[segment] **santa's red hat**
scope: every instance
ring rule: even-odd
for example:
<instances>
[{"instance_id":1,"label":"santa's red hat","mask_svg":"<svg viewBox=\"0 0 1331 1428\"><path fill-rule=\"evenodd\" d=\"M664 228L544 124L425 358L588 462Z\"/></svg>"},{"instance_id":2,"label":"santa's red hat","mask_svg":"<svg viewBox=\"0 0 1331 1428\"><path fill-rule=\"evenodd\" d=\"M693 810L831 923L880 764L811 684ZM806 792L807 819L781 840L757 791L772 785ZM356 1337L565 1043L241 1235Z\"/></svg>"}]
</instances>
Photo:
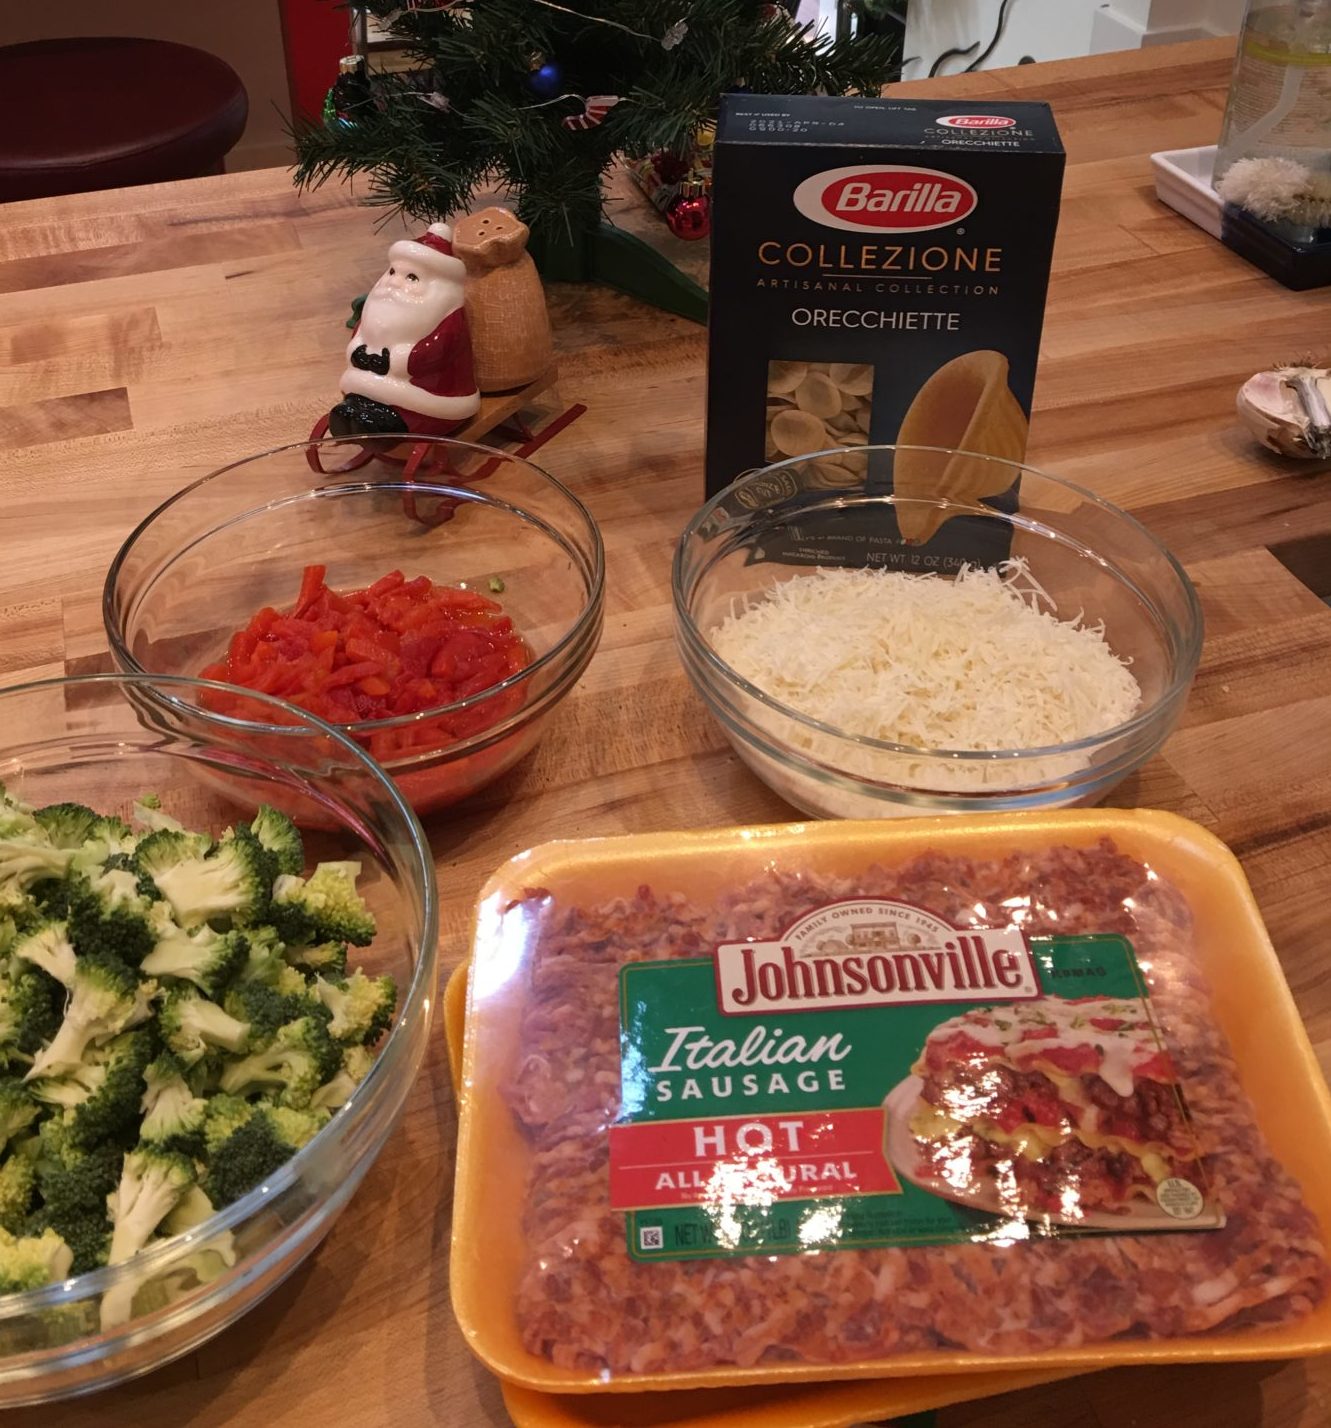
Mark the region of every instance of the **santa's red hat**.
<instances>
[{"instance_id":1,"label":"santa's red hat","mask_svg":"<svg viewBox=\"0 0 1331 1428\"><path fill-rule=\"evenodd\" d=\"M404 239L397 241L390 247L388 256L391 264L408 264L425 274L441 276L460 281L465 277L466 267L453 253L451 228L445 223L435 223L417 240Z\"/></svg>"}]
</instances>

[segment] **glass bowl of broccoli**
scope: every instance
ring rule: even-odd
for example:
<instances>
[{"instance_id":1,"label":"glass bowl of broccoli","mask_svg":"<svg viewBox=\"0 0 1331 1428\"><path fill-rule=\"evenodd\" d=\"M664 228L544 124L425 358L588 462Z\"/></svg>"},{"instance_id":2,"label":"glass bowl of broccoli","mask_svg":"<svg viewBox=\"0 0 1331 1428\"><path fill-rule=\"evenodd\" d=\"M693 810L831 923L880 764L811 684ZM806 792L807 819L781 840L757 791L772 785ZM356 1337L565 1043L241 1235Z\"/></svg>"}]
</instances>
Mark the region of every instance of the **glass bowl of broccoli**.
<instances>
[{"instance_id":1,"label":"glass bowl of broccoli","mask_svg":"<svg viewBox=\"0 0 1331 1428\"><path fill-rule=\"evenodd\" d=\"M195 1348L256 1304L314 1249L355 1191L401 1115L426 1049L437 968L437 914L433 861L417 820L389 778L351 739L314 717L254 693L232 716L210 712L196 680L101 674L0 690L0 1408L87 1392L144 1372ZM317 828L301 830L284 809L318 809Z\"/></svg>"}]
</instances>

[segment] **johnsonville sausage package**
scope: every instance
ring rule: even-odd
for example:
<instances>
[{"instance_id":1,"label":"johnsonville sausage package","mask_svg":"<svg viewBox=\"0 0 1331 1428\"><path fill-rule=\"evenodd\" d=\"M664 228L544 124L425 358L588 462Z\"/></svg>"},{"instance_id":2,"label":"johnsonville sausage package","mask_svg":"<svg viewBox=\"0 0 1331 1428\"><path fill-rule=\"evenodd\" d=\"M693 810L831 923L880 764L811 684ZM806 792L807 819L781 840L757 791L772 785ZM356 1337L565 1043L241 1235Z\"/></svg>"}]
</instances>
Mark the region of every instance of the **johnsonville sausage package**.
<instances>
[{"instance_id":1,"label":"johnsonville sausage package","mask_svg":"<svg viewBox=\"0 0 1331 1428\"><path fill-rule=\"evenodd\" d=\"M1018 462L1024 457L1064 162L1063 150L1049 108L1045 104L724 95L715 147L710 301L706 495L714 495L744 471L825 450L817 469L829 488L871 485L1011 504L1011 474L1007 468L922 453L872 460L858 447L889 443L962 450ZM999 560L1004 552L976 549L964 527L940 531L933 523L900 534L943 555Z\"/></svg>"},{"instance_id":2,"label":"johnsonville sausage package","mask_svg":"<svg viewBox=\"0 0 1331 1428\"><path fill-rule=\"evenodd\" d=\"M1006 1369L1055 1373L1127 1362L1312 1354L1331 1346L1323 1223L1331 1214L1331 1102L1237 863L1203 830L1163 814L1077 813L785 827L549 845L512 861L489 884L478 911L465 1044L452 1275L456 1310L475 1350L508 1381L557 1393Z\"/></svg>"}]
</instances>

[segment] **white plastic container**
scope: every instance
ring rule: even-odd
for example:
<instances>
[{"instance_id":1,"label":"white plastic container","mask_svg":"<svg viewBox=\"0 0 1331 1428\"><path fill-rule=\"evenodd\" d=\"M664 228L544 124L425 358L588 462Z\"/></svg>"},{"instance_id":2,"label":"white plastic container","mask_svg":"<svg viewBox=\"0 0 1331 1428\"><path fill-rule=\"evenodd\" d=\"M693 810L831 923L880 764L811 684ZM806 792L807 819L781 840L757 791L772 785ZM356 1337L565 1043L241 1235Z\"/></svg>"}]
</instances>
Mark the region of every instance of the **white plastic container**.
<instances>
[{"instance_id":1,"label":"white plastic container","mask_svg":"<svg viewBox=\"0 0 1331 1428\"><path fill-rule=\"evenodd\" d=\"M1150 155L1157 197L1216 239L1221 239L1223 203L1211 184L1217 150L1215 144L1197 148L1160 152Z\"/></svg>"}]
</instances>

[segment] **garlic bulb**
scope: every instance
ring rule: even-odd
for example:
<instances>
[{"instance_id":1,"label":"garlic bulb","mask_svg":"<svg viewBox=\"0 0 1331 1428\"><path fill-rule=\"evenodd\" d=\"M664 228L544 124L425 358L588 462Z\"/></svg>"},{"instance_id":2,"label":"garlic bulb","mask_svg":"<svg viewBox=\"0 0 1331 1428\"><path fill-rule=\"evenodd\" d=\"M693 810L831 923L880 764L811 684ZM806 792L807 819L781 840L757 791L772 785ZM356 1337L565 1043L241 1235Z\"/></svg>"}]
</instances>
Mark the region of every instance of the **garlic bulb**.
<instances>
[{"instance_id":1,"label":"garlic bulb","mask_svg":"<svg viewBox=\"0 0 1331 1428\"><path fill-rule=\"evenodd\" d=\"M1236 406L1240 420L1265 446L1281 455L1300 458L1331 459L1331 369L1301 365L1280 367L1253 375L1239 390Z\"/></svg>"}]
</instances>

